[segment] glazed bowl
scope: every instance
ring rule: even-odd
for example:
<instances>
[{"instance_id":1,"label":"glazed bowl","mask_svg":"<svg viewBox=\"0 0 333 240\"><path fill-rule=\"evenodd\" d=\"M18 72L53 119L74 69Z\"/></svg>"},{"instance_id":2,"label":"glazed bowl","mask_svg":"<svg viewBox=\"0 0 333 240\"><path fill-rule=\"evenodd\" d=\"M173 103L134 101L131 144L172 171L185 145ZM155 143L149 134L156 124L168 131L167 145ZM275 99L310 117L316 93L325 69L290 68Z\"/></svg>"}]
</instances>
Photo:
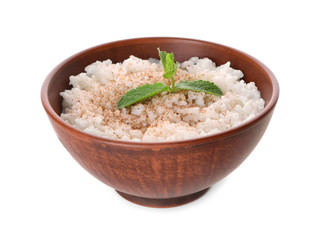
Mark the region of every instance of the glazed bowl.
<instances>
[{"instance_id":1,"label":"glazed bowl","mask_svg":"<svg viewBox=\"0 0 333 240\"><path fill-rule=\"evenodd\" d=\"M228 175L242 163L257 145L264 133L269 123L278 99L279 91L277 80L271 71L263 64L251 56L238 50L223 45L210 42L191 39L155 37L157 38L142 38L117 41L108 43L87 49L72 56L62 62L51 71L43 84L41 92L42 103L52 125L58 137L65 147L77 162L92 175L104 183L115 189L120 195L128 200L141 205L153 207L166 207L177 206L195 200L206 192L208 188ZM114 140L91 135L81 131L68 124L59 117L62 111L62 99L59 93L71 88L69 84L69 77L83 72L86 66L98 60L112 59L113 63L123 61L131 55L145 59L158 58L157 48L174 53L178 62L182 62L194 56L207 57L219 65L230 61L233 68L240 69L244 74L244 78L246 82L254 81L266 103L264 110L253 118L227 131L209 136L181 141L157 142L150 143Z\"/></svg>"}]
</instances>

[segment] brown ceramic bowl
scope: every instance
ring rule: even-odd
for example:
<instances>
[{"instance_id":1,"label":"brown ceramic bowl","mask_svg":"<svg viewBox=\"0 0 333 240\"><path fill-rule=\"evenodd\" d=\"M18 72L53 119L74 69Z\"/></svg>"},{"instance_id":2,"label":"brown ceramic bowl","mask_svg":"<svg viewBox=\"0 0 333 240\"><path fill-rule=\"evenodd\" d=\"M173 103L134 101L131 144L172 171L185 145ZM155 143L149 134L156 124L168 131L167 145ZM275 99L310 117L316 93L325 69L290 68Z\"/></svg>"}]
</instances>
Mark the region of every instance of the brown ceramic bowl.
<instances>
[{"instance_id":1,"label":"brown ceramic bowl","mask_svg":"<svg viewBox=\"0 0 333 240\"><path fill-rule=\"evenodd\" d=\"M204 194L208 188L229 174L242 163L255 147L263 135L269 123L278 99L279 89L277 80L269 69L256 59L242 52L229 47L214 43L198 40L178 38L160 38L142 38L125 40L108 43L85 50L67 59L54 68L47 77L42 87L41 96L44 108L59 139L77 162L90 173L104 183L117 190L119 194L128 200L138 204L154 207L167 207L180 205L192 201ZM244 72L246 82L254 81L260 91L265 102L265 107L263 111L251 120L222 133L199 138L181 141L148 143L112 140L87 134L71 126L62 120L59 116L62 110L61 104L62 100L59 93L69 88L69 77L84 71L84 67L98 60L110 59L114 62L120 62L132 55L145 59L151 57L158 58L157 47L169 52L174 52L177 61L181 62L194 56L210 58L220 66L229 60L233 68L239 69Z\"/></svg>"}]
</instances>

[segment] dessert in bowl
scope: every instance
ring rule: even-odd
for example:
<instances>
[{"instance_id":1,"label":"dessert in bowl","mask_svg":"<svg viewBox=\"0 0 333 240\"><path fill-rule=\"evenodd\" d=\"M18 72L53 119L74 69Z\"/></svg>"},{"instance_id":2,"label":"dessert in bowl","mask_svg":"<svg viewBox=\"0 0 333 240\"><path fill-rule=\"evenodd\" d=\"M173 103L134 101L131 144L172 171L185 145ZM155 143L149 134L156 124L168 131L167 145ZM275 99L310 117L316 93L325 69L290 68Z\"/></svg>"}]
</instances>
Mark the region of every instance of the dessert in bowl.
<instances>
[{"instance_id":1,"label":"dessert in bowl","mask_svg":"<svg viewBox=\"0 0 333 240\"><path fill-rule=\"evenodd\" d=\"M58 65L47 77L43 85L41 93L43 106L59 139L77 162L99 180L115 189L123 197L138 204L154 207L167 207L180 205L191 201L203 195L209 187L229 174L242 163L255 147L264 133L272 116L274 108L278 99L279 90L277 81L272 72L263 64L251 56L235 49L215 43L191 39L177 38L140 38L119 41L103 44L83 51L70 57ZM116 139L105 135L79 128L60 116L67 113L63 103L64 92L69 91L72 87L69 80L71 76L77 76L84 71L87 66L100 61L111 59L113 63L120 63L132 56L145 60L158 57L157 47L174 53L177 61L182 62L187 61L193 57L208 58L219 66L230 62L232 68L242 70L244 84L253 82L260 92L262 109L248 119L220 132L210 132L192 137L169 138L164 141L150 136L144 138L146 128L140 128L141 134L137 132L124 138ZM142 105L151 103L138 103L139 107L133 106L131 110L115 110L113 106L117 103L112 102L108 106L115 111L133 111L134 115L142 112ZM186 93L179 99L185 102L197 93ZM207 97L209 103L206 107L210 107L213 98ZM162 93L159 99L169 95ZM178 109L177 116L183 114ZM76 87L80 88L79 79Z\"/></svg>"}]
</instances>

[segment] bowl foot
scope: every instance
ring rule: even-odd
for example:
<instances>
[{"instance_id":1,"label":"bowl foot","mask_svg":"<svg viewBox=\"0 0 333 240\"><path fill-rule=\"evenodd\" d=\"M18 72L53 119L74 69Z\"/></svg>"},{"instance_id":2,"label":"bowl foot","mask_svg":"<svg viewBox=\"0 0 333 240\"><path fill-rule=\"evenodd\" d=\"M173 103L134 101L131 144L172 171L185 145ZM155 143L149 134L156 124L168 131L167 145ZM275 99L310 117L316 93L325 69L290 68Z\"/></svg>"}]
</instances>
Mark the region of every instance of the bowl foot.
<instances>
[{"instance_id":1,"label":"bowl foot","mask_svg":"<svg viewBox=\"0 0 333 240\"><path fill-rule=\"evenodd\" d=\"M173 207L179 206L193 201L197 199L203 195L207 192L209 188L197 192L189 195L173 198L160 198L162 199L156 198L145 198L127 194L116 190L117 193L121 196L127 200L132 202L136 204L148 207L162 208Z\"/></svg>"}]
</instances>

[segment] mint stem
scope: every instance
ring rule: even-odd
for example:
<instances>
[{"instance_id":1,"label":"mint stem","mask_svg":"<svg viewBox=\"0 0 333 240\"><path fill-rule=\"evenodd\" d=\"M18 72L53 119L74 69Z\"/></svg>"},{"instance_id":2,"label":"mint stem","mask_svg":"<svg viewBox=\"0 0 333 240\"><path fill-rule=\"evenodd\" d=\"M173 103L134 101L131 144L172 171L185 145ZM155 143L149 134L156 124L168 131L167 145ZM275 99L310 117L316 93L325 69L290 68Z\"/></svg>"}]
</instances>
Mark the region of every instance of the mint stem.
<instances>
[{"instance_id":1,"label":"mint stem","mask_svg":"<svg viewBox=\"0 0 333 240\"><path fill-rule=\"evenodd\" d=\"M175 82L173 77L171 77L172 86L171 87L171 92L173 92L174 94L175 90Z\"/></svg>"}]
</instances>

